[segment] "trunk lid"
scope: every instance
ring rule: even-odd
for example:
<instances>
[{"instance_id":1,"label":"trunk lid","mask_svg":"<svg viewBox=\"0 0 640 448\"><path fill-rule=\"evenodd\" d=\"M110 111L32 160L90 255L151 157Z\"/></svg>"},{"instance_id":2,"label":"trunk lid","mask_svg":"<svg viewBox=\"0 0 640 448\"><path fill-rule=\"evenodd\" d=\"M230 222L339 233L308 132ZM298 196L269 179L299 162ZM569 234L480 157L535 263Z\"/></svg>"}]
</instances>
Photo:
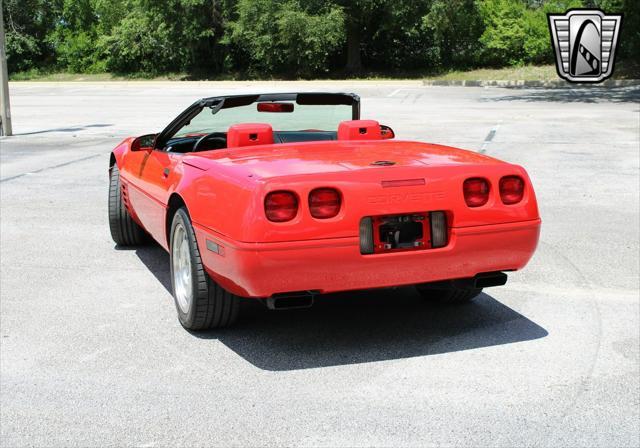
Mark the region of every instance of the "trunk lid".
<instances>
[{"instance_id":1,"label":"trunk lid","mask_svg":"<svg viewBox=\"0 0 640 448\"><path fill-rule=\"evenodd\" d=\"M501 163L493 158L465 150L439 145L414 142L389 140L385 141L341 142L310 142L261 146L206 152L187 157L204 159L226 167L232 167L237 171L265 179L283 176L387 169L392 168L438 166L449 166L471 164L492 164Z\"/></svg>"}]
</instances>

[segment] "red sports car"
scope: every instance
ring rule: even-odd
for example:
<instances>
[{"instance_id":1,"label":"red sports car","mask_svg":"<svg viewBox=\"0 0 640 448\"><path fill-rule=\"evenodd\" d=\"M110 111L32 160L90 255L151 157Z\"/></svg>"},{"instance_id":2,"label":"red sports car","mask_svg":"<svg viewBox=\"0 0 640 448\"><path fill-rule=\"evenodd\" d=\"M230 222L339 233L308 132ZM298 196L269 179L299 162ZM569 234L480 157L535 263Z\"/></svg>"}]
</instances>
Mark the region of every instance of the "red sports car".
<instances>
[{"instance_id":1,"label":"red sports car","mask_svg":"<svg viewBox=\"0 0 640 448\"><path fill-rule=\"evenodd\" d=\"M413 284L425 298L448 303L470 301L486 287L506 284L506 272L525 267L537 247L541 223L532 184L524 168L469 151L434 144L396 140L392 129L373 120L360 120L360 98L353 93L272 93L204 98L186 109L160 133L126 139L114 149L110 157L109 222L113 241L122 246L142 244L150 236L170 253L172 287L179 319L184 328L195 330L227 326L237 320L240 297L261 299L271 309L311 306L316 294Z\"/></svg>"}]
</instances>

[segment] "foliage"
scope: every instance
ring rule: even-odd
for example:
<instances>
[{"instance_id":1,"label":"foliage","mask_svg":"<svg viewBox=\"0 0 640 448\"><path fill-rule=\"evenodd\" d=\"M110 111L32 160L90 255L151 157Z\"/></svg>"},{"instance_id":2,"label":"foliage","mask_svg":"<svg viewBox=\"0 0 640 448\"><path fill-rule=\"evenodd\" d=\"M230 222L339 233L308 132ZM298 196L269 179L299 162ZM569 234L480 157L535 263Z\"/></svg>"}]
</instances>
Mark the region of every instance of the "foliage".
<instances>
[{"instance_id":1,"label":"foliage","mask_svg":"<svg viewBox=\"0 0 640 448\"><path fill-rule=\"evenodd\" d=\"M365 30L368 32L361 34L361 41L364 65L378 70L405 70L420 69L433 63L434 59L433 54L434 48L430 34L422 25L422 18L428 11L429 2L409 1L385 2L378 2L370 6L369 16Z\"/></svg>"},{"instance_id":2,"label":"foliage","mask_svg":"<svg viewBox=\"0 0 640 448\"><path fill-rule=\"evenodd\" d=\"M563 12L572 7L598 7L609 13L624 12L618 56L626 67L637 66L640 53L640 2L636 0L2 0L9 71L30 73L65 71L84 73L110 72L125 75L157 76L169 73L187 73L195 77L218 78L240 75L254 77L274 76L297 77L326 76L373 72L385 74L421 72L430 73L475 67L496 67L553 63L546 13Z\"/></svg>"},{"instance_id":3,"label":"foliage","mask_svg":"<svg viewBox=\"0 0 640 448\"><path fill-rule=\"evenodd\" d=\"M485 28L479 40L483 45L483 60L492 65L517 65L524 63L524 46L526 38L525 22L524 18L526 7L524 3L518 0L479 0L478 6Z\"/></svg>"},{"instance_id":4,"label":"foliage","mask_svg":"<svg viewBox=\"0 0 640 448\"><path fill-rule=\"evenodd\" d=\"M264 0L239 0L237 7L237 19L229 23L228 43L237 46L241 57L246 57L247 61L238 60L237 64L265 74L306 75L327 71L326 61L331 52L335 51L343 42L344 15L342 9L335 6L315 14L305 11L297 0L278 1Z\"/></svg>"},{"instance_id":5,"label":"foliage","mask_svg":"<svg viewBox=\"0 0 640 448\"><path fill-rule=\"evenodd\" d=\"M593 5L588 5L598 7L608 12L621 12L624 14L621 32L619 39L620 51L619 56L625 57L635 64L640 66L640 2L637 0L599 0L597 1L592 1Z\"/></svg>"},{"instance_id":6,"label":"foliage","mask_svg":"<svg viewBox=\"0 0 640 448\"><path fill-rule=\"evenodd\" d=\"M445 67L461 67L478 64L478 54L481 50L479 38L483 30L483 24L478 6L473 0L434 0L427 15L423 17L423 26L432 32L437 51L438 65Z\"/></svg>"},{"instance_id":7,"label":"foliage","mask_svg":"<svg viewBox=\"0 0 640 448\"><path fill-rule=\"evenodd\" d=\"M578 8L584 6L580 0L553 0L544 2L537 0L478 0L478 7L485 27L479 42L483 43L482 60L486 63L494 66L511 65L520 65L524 63L547 63L553 61L553 53L550 42L547 18L547 13L562 13L571 8Z\"/></svg>"},{"instance_id":8,"label":"foliage","mask_svg":"<svg viewBox=\"0 0 640 448\"><path fill-rule=\"evenodd\" d=\"M151 15L136 10L135 14L128 15L117 25L112 29L110 34L102 37L98 43L98 49L104 54L108 71L118 72L133 72L138 71L146 73L151 73L169 70L176 60L179 52L173 52L171 34L168 24L161 22L157 23Z\"/></svg>"},{"instance_id":9,"label":"foliage","mask_svg":"<svg viewBox=\"0 0 640 448\"><path fill-rule=\"evenodd\" d=\"M1 0L6 36L6 47L8 67L10 71L20 71L44 65L52 64L55 56L55 48L50 44L48 37L55 27L56 17L60 17L60 5L58 1L52 0Z\"/></svg>"}]
</instances>

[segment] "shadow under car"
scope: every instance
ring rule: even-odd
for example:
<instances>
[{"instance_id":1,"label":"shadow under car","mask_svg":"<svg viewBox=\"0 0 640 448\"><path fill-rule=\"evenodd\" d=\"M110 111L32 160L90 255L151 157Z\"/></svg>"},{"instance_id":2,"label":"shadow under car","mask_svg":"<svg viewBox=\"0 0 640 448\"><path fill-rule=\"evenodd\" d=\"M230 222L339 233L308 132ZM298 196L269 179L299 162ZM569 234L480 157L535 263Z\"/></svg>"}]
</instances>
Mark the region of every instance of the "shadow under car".
<instances>
[{"instance_id":1,"label":"shadow under car","mask_svg":"<svg viewBox=\"0 0 640 448\"><path fill-rule=\"evenodd\" d=\"M234 327L190 334L197 338L218 340L256 367L271 371L283 371L362 363L432 355L533 340L545 337L548 333L544 328L484 292L469 304L445 306L427 304L412 286L395 288L347 292L323 295L317 298L312 309L270 311L259 300L243 299L241 317ZM135 248L136 254L167 290L171 289L168 254L159 245Z\"/></svg>"}]
</instances>

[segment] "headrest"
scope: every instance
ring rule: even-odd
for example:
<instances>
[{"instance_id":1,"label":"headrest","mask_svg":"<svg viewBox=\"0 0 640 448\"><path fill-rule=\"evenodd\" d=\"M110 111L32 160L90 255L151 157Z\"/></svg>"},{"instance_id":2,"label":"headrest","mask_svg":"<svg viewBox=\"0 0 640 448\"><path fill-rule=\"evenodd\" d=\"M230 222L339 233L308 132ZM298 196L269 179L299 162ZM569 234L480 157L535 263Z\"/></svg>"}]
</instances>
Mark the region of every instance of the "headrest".
<instances>
[{"instance_id":1,"label":"headrest","mask_svg":"<svg viewBox=\"0 0 640 448\"><path fill-rule=\"evenodd\" d=\"M227 148L259 145L274 144L272 125L260 123L244 123L230 126L227 132Z\"/></svg>"},{"instance_id":2,"label":"headrest","mask_svg":"<svg viewBox=\"0 0 640 448\"><path fill-rule=\"evenodd\" d=\"M380 124L374 120L351 120L349 121L343 121L339 124L337 136L338 140L378 140L382 139Z\"/></svg>"}]
</instances>

